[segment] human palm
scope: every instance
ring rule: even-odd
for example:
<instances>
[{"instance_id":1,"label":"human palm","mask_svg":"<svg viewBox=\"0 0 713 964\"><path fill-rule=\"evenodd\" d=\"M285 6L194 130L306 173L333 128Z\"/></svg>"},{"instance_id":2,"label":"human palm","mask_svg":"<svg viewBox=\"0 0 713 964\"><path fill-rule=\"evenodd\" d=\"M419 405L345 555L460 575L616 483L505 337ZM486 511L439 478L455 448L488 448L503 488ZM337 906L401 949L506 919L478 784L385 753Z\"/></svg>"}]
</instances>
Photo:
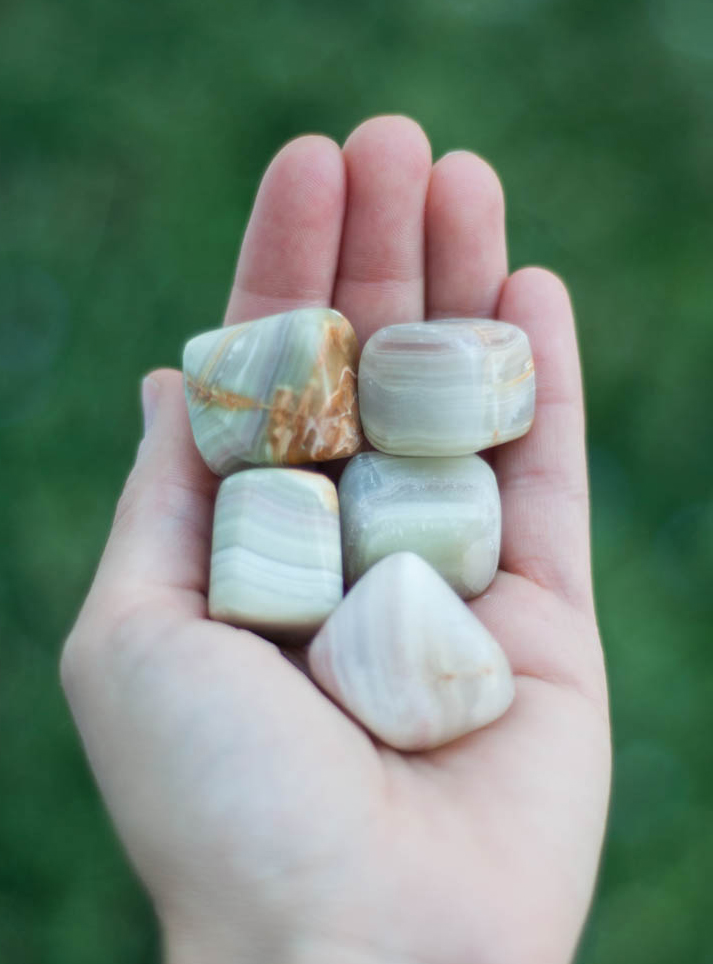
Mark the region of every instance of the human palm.
<instances>
[{"instance_id":1,"label":"human palm","mask_svg":"<svg viewBox=\"0 0 713 964\"><path fill-rule=\"evenodd\" d=\"M492 451L503 507L502 567L488 591L470 605L507 652L516 678L516 701L500 721L437 750L407 755L378 744L338 708L276 647L251 633L206 620L206 588L215 479L203 465L192 442L178 372L157 372L144 384L148 427L92 589L64 651L63 680L103 795L162 921L170 964L265 961L292 964L554 964L570 960L589 904L602 838L609 786L609 736L605 678L591 595L583 418L575 333L566 290L552 274L532 267L507 276L503 203L497 178L485 163L465 151L447 155L432 167L428 142L419 127L404 117L370 119L353 132L342 151L325 137L302 137L283 148L265 174L243 244L225 321L234 323L298 306L332 304L350 319L362 342L380 325L438 317L496 316L524 327L532 343L538 379L537 415L530 435Z\"/></svg>"}]
</instances>

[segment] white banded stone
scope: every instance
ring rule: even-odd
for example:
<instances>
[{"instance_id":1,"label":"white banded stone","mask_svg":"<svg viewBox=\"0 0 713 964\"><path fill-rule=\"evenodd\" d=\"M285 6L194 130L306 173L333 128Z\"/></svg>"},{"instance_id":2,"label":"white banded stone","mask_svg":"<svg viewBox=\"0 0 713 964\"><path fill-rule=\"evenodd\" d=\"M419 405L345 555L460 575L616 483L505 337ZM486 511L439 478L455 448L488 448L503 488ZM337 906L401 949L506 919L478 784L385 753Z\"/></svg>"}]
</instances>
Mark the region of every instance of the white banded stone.
<instances>
[{"instance_id":1,"label":"white banded stone","mask_svg":"<svg viewBox=\"0 0 713 964\"><path fill-rule=\"evenodd\" d=\"M534 362L526 333L512 324L489 320L453 319L392 325L376 331L364 346L359 367L359 404L364 433L375 448L390 454L410 456L452 456L469 454L516 438L528 432L534 418L535 390Z\"/></svg>"},{"instance_id":2,"label":"white banded stone","mask_svg":"<svg viewBox=\"0 0 713 964\"><path fill-rule=\"evenodd\" d=\"M425 559L462 598L470 598L484 591L494 577L498 564L501 534L501 506L495 475L486 462L477 455L444 458L396 457L377 452L361 453L351 459L341 477L339 491L343 553L347 583L352 584L380 559L399 551L411 551Z\"/></svg>"},{"instance_id":3,"label":"white banded stone","mask_svg":"<svg viewBox=\"0 0 713 964\"><path fill-rule=\"evenodd\" d=\"M335 485L324 476L310 471L275 468L258 468L243 471L226 478L220 485L215 507L209 593L209 616L269 636L304 638L319 627L343 597L343 583L338 500Z\"/></svg>"},{"instance_id":4,"label":"white banded stone","mask_svg":"<svg viewBox=\"0 0 713 964\"><path fill-rule=\"evenodd\" d=\"M514 684L507 658L489 632L426 562L411 553L397 553L379 562L352 588L315 637L308 651L309 667L317 683L368 730L385 743L399 750L424 750L434 748L494 721L508 709L514 696Z\"/></svg>"},{"instance_id":5,"label":"white banded stone","mask_svg":"<svg viewBox=\"0 0 713 964\"><path fill-rule=\"evenodd\" d=\"M301 309L203 333L190 340L185 347L183 361L185 392L194 439L203 459L217 475L226 475L248 465L296 465L353 455L361 446L362 438L356 394L356 383L359 349L355 332L345 316L329 308Z\"/></svg>"}]
</instances>

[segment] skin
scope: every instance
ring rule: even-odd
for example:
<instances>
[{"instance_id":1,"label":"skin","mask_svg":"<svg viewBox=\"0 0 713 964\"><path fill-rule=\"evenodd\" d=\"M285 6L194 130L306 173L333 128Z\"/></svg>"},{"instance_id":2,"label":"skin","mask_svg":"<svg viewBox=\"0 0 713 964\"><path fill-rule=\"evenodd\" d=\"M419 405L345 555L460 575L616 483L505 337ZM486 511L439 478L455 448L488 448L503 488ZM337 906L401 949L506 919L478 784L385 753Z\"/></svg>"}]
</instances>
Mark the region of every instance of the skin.
<instances>
[{"instance_id":1,"label":"skin","mask_svg":"<svg viewBox=\"0 0 713 964\"><path fill-rule=\"evenodd\" d=\"M530 434L491 452L502 495L504 525L501 568L492 586L471 608L501 643L517 676L515 704L497 723L429 753L403 754L376 743L271 644L252 634L205 619L212 508L217 481L203 465L191 439L179 372L156 371L143 384L147 427L95 580L62 656L62 679L93 770L126 849L155 903L170 964L245 962L310 964L555 964L571 960L590 903L605 825L610 775L610 744L605 674L592 597L583 408L575 330L567 290L553 274L529 267L508 276L502 190L493 169L471 152L452 152L433 164L427 136L413 120L399 116L371 118L353 131L342 148L323 136L300 137L280 150L263 177L243 243L225 322L234 323L299 306L332 304L351 320L362 342L382 324L458 315L499 317L525 328L533 346L538 382L537 416Z\"/></svg>"}]
</instances>

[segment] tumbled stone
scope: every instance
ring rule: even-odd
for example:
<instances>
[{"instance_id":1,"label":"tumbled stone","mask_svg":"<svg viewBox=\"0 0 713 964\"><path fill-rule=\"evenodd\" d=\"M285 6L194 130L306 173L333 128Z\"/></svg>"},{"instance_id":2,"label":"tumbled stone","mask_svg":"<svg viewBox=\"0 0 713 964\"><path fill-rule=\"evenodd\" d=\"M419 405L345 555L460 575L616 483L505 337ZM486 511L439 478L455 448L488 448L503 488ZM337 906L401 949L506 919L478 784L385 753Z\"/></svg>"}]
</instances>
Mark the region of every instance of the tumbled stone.
<instances>
[{"instance_id":1,"label":"tumbled stone","mask_svg":"<svg viewBox=\"0 0 713 964\"><path fill-rule=\"evenodd\" d=\"M352 588L315 637L308 651L309 667L317 683L371 733L398 750L429 750L495 721L510 707L514 694L514 683L507 658L491 634L426 562L412 553L398 553L381 560Z\"/></svg>"},{"instance_id":2,"label":"tumbled stone","mask_svg":"<svg viewBox=\"0 0 713 964\"><path fill-rule=\"evenodd\" d=\"M259 468L245 470L227 478L220 485L215 508L209 592L209 615L213 618L270 636L303 638L316 630L343 597L343 584L338 499L334 483L318 473L298 469Z\"/></svg>"},{"instance_id":3,"label":"tumbled stone","mask_svg":"<svg viewBox=\"0 0 713 964\"><path fill-rule=\"evenodd\" d=\"M292 311L197 335L186 344L183 360L185 391L193 434L202 457L216 474L225 475L247 465L296 465L348 456L358 450L362 441L356 393L356 377L359 353L357 338L348 320L338 312L323 307Z\"/></svg>"},{"instance_id":4,"label":"tumbled stone","mask_svg":"<svg viewBox=\"0 0 713 964\"><path fill-rule=\"evenodd\" d=\"M414 552L426 560L462 598L470 598L484 591L494 577L498 564L501 530L501 507L496 479L489 465L477 455L435 458L423 457L396 457L377 452L359 454L351 459L342 475L339 486L343 552L347 584L352 584L380 559L400 550Z\"/></svg>"},{"instance_id":5,"label":"tumbled stone","mask_svg":"<svg viewBox=\"0 0 713 964\"><path fill-rule=\"evenodd\" d=\"M469 454L518 437L528 432L534 418L535 390L534 366L527 334L512 324L489 320L450 320L401 324L379 329L364 346L359 368L359 394L361 418L365 434L375 448L390 454L418 456L452 456Z\"/></svg>"}]
</instances>

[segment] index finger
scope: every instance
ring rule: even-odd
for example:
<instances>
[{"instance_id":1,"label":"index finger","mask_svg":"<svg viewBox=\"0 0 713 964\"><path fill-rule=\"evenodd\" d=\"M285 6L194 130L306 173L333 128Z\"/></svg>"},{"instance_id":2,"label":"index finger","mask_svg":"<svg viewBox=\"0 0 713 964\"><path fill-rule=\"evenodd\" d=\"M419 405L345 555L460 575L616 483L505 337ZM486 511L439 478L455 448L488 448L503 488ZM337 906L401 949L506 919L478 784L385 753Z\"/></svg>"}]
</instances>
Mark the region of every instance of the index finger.
<instances>
[{"instance_id":1,"label":"index finger","mask_svg":"<svg viewBox=\"0 0 713 964\"><path fill-rule=\"evenodd\" d=\"M288 143L273 159L261 182L240 252L235 279L226 313L225 325L304 307L321 307L330 305L338 260L346 193L346 174L341 150L335 142L324 136L306 135Z\"/></svg>"}]
</instances>

